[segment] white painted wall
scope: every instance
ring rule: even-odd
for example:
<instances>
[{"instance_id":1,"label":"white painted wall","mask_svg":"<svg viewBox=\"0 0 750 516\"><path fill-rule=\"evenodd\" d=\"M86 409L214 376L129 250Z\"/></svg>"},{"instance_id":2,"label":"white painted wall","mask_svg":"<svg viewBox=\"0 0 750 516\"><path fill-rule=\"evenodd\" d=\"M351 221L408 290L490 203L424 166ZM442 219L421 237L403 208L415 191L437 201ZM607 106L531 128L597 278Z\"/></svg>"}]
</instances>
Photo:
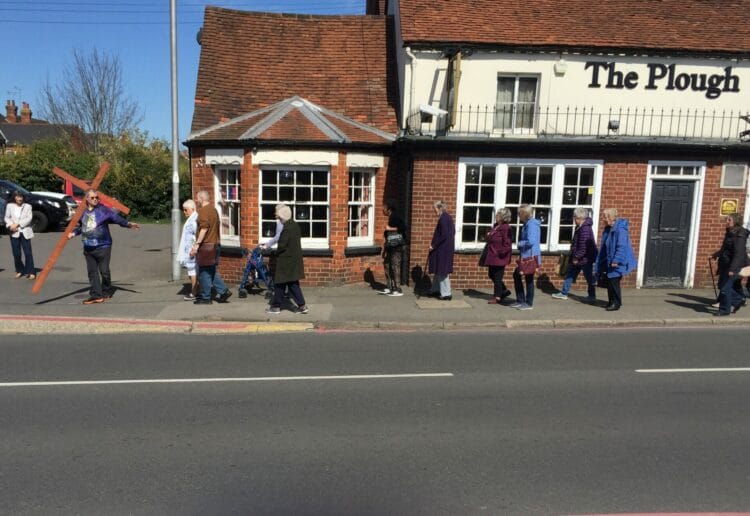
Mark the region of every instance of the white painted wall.
<instances>
[{"instance_id":1,"label":"white painted wall","mask_svg":"<svg viewBox=\"0 0 750 516\"><path fill-rule=\"evenodd\" d=\"M493 52L477 52L463 58L458 103L465 108L469 106L493 109L496 101L497 78L498 74L521 74L539 76L538 104L543 108L585 107L600 112L606 112L610 109L661 109L695 113L746 112L750 110L750 60L647 57L540 54L517 54ZM648 64L675 65L675 74L703 74L725 76L725 67L732 67L732 75L737 77L740 92L721 92L717 98L709 99L703 91L667 89L667 77L653 81L656 89L646 89L651 71ZM445 83L448 61L440 51L415 51L417 61L414 99L410 102L414 112L421 103L446 108ZM599 68L599 88L589 87L593 78L593 69L584 67L588 61L615 62L615 70L631 74L631 82L638 82L632 89L606 88L608 71ZM555 73L554 65L562 59L568 64L565 74ZM408 87L404 99L404 111L409 110ZM746 124L733 121L741 131Z\"/></svg>"}]
</instances>

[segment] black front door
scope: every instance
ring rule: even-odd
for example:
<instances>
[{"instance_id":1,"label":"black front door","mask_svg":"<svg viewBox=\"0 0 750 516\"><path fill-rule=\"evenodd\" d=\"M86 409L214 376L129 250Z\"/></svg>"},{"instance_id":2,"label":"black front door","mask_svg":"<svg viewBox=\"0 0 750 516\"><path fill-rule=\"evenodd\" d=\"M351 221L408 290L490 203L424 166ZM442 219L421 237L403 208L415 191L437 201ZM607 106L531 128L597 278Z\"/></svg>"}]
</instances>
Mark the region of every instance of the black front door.
<instances>
[{"instance_id":1,"label":"black front door","mask_svg":"<svg viewBox=\"0 0 750 516\"><path fill-rule=\"evenodd\" d=\"M692 217L695 181L654 181L652 186L645 268L644 287L683 287L685 283L690 224Z\"/></svg>"}]
</instances>

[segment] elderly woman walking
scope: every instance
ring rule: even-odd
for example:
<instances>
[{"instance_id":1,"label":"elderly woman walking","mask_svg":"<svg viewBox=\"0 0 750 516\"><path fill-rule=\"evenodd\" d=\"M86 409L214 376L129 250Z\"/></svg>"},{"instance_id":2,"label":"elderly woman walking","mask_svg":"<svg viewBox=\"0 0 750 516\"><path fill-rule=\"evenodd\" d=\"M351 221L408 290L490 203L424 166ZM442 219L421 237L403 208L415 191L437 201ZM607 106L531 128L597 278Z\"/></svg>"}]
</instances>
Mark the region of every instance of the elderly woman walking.
<instances>
[{"instance_id":1,"label":"elderly woman walking","mask_svg":"<svg viewBox=\"0 0 750 516\"><path fill-rule=\"evenodd\" d=\"M429 249L428 262L428 273L434 274L431 294L441 300L448 301L452 300L452 294L449 275L453 270L455 227L452 217L447 211L447 203L441 200L434 202L434 207L438 220Z\"/></svg>"},{"instance_id":2,"label":"elderly woman walking","mask_svg":"<svg viewBox=\"0 0 750 516\"><path fill-rule=\"evenodd\" d=\"M523 224L517 246L520 256L513 274L516 297L516 302L511 306L520 310L533 310L534 292L534 277L536 270L542 264L540 243L541 231L541 225L539 220L533 217L533 206L525 204L518 207L518 217Z\"/></svg>"},{"instance_id":3,"label":"elderly woman walking","mask_svg":"<svg viewBox=\"0 0 750 516\"><path fill-rule=\"evenodd\" d=\"M198 293L198 286L196 264L195 256L191 256L190 252L195 242L197 233L197 220L198 216L195 203L191 198L182 203L183 213L186 218L182 231L180 244L177 257L178 263L185 268L190 279L191 283L191 290L189 294L185 295L183 299L187 301L194 301Z\"/></svg>"},{"instance_id":4,"label":"elderly woman walking","mask_svg":"<svg viewBox=\"0 0 750 516\"><path fill-rule=\"evenodd\" d=\"M598 251L593 230L593 223L588 209L579 207L574 210L574 219L576 227L572 240L570 251L570 261L561 292L552 294L552 298L563 300L567 299L571 286L582 271L587 284L587 303L594 303L596 299L596 284L593 269Z\"/></svg>"},{"instance_id":5,"label":"elderly woman walking","mask_svg":"<svg viewBox=\"0 0 750 516\"><path fill-rule=\"evenodd\" d=\"M618 311L622 305L622 300L620 282L622 277L635 270L637 264L630 240L628 219L618 217L618 211L614 208L607 208L603 213L606 225L602 236L600 249L597 258L597 274L605 276L608 294L608 303L606 307L606 311Z\"/></svg>"},{"instance_id":6,"label":"elderly woman walking","mask_svg":"<svg viewBox=\"0 0 750 516\"><path fill-rule=\"evenodd\" d=\"M485 237L487 249L484 265L488 267L488 275L493 284L493 298L488 301L489 304L499 304L512 293L507 289L503 279L505 268L510 262L512 251L512 242L509 222L511 219L511 211L505 207L497 211L495 218L495 223Z\"/></svg>"},{"instance_id":7,"label":"elderly woman walking","mask_svg":"<svg viewBox=\"0 0 750 516\"><path fill-rule=\"evenodd\" d=\"M299 280L305 278L301 242L301 231L298 224L292 218L292 213L289 205L277 206L276 215L283 226L277 245L277 257L274 275L274 293L270 305L266 310L267 314L276 315L281 312L281 307L285 299L285 293L287 289L297 306L297 313L306 315L309 311L300 287Z\"/></svg>"}]
</instances>

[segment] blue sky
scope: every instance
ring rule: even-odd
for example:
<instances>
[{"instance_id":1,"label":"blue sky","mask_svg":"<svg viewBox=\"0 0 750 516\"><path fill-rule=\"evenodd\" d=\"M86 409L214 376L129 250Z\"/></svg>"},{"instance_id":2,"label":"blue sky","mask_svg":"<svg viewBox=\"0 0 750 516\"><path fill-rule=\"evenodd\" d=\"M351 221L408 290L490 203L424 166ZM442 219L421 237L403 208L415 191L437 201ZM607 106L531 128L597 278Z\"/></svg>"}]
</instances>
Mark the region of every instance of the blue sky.
<instances>
[{"instance_id":1,"label":"blue sky","mask_svg":"<svg viewBox=\"0 0 750 516\"><path fill-rule=\"evenodd\" d=\"M14 99L19 107L22 101L29 102L35 118L39 113L40 89L48 76L53 84L58 81L65 66L71 62L73 49L88 51L94 48L119 56L123 68L126 90L131 97L137 100L145 115L140 127L153 137L171 140L169 0L3 0L0 4L4 46L3 61L0 71L0 108L5 115L5 100ZM200 0L177 0L177 48L178 60L179 138L184 141L189 131L191 121L200 48L196 41L196 35L202 24L204 8L209 5L252 11L286 12L312 14L363 14L366 0L230 0L207 2Z\"/></svg>"}]
</instances>

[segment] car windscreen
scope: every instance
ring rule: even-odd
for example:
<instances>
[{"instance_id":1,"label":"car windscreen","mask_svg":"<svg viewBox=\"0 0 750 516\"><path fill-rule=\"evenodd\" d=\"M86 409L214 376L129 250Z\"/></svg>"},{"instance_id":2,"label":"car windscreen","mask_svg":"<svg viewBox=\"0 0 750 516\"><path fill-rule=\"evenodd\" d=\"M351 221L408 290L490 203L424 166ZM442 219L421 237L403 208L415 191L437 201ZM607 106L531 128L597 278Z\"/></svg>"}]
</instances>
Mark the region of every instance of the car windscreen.
<instances>
[{"instance_id":1,"label":"car windscreen","mask_svg":"<svg viewBox=\"0 0 750 516\"><path fill-rule=\"evenodd\" d=\"M4 181L4 182L11 191L19 191L25 195L29 195L30 193L29 191L19 185L16 184L10 181Z\"/></svg>"}]
</instances>

